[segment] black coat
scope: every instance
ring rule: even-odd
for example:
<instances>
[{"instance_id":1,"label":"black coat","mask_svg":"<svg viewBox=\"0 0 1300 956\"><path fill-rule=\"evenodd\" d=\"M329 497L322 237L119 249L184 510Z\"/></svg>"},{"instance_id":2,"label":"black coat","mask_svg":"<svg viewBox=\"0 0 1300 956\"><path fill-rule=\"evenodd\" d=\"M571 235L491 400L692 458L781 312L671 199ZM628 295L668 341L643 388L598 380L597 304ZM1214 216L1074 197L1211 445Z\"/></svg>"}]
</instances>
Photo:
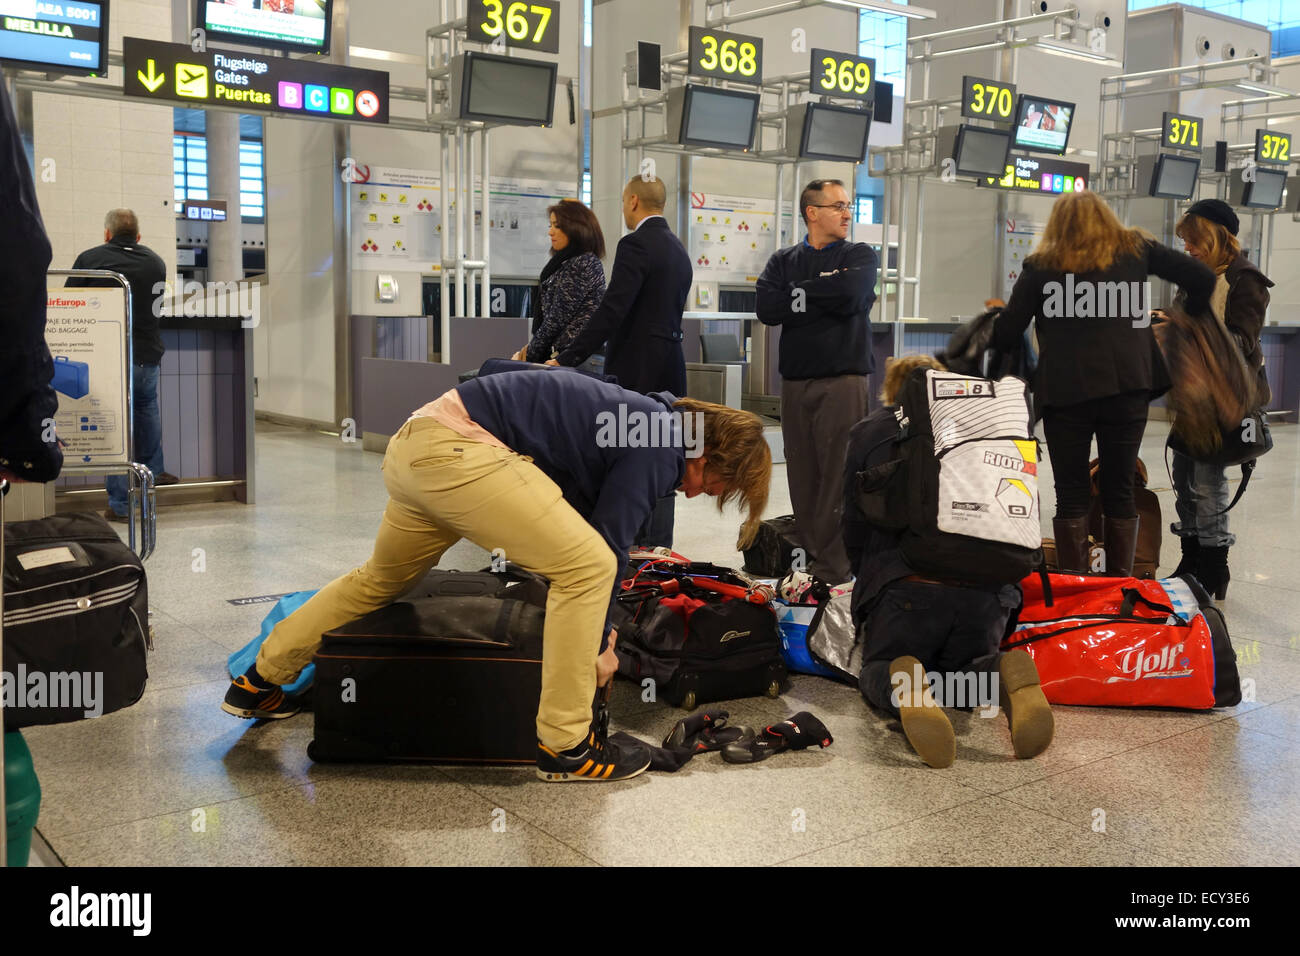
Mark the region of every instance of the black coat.
<instances>
[{"instance_id":1,"label":"black coat","mask_svg":"<svg viewBox=\"0 0 1300 956\"><path fill-rule=\"evenodd\" d=\"M694 275L689 256L662 216L645 220L638 229L619 240L608 286L599 307L571 346L557 356L559 365L578 366L605 344L605 373L616 377L623 388L642 393L665 391L679 396L686 394L685 362L682 350L682 316Z\"/></svg>"},{"instance_id":2,"label":"black coat","mask_svg":"<svg viewBox=\"0 0 1300 956\"><path fill-rule=\"evenodd\" d=\"M1137 317L1132 309L1113 316L1100 306L1100 294L1088 308L1069 292L1106 283L1143 284L1153 274L1183 287L1191 301L1204 309L1215 283L1214 273L1194 259L1151 240L1139 256L1120 258L1106 270L1068 277L1062 272L1036 268L1032 255L1026 262L1003 313L996 319L993 344L1006 354L1019 346L1024 329L1035 316L1040 351L1034 388L1038 408L1066 405L1142 390L1155 399L1170 388L1169 374L1150 326L1150 319ZM1059 305L1070 306L1071 315L1056 314ZM1087 310L1098 314L1077 314Z\"/></svg>"},{"instance_id":3,"label":"black coat","mask_svg":"<svg viewBox=\"0 0 1300 956\"><path fill-rule=\"evenodd\" d=\"M154 251L130 238L116 237L110 241L82 252L73 263L73 269L109 270L122 274L130 284L132 305L133 364L159 365L165 350L160 334L159 317L154 308L154 303L161 291L159 286L166 281L166 265ZM107 278L73 278L67 280L66 287L97 287L120 288L118 281Z\"/></svg>"},{"instance_id":4,"label":"black coat","mask_svg":"<svg viewBox=\"0 0 1300 956\"><path fill-rule=\"evenodd\" d=\"M64 455L56 443L43 440L50 431L44 423L55 416L59 399L51 386L53 363L44 337L46 320L46 273L53 255L39 211L34 183L5 84L0 82L0 224L0 286L4 291L0 298L0 468L27 481L52 481L60 471Z\"/></svg>"}]
</instances>

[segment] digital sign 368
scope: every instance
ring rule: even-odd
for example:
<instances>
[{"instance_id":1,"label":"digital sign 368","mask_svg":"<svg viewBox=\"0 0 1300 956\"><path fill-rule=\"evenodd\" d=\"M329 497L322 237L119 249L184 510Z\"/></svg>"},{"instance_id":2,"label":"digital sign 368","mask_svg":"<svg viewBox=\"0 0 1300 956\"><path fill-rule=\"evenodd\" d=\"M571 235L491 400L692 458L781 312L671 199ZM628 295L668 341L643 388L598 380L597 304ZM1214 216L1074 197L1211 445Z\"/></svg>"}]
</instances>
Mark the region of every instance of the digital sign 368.
<instances>
[{"instance_id":1,"label":"digital sign 368","mask_svg":"<svg viewBox=\"0 0 1300 956\"><path fill-rule=\"evenodd\" d=\"M180 102L195 106L230 106L244 111L296 113L312 118L387 124L389 109L389 78L387 73L306 61L209 48L206 53L194 53L189 46L123 37L124 90L127 95Z\"/></svg>"}]
</instances>

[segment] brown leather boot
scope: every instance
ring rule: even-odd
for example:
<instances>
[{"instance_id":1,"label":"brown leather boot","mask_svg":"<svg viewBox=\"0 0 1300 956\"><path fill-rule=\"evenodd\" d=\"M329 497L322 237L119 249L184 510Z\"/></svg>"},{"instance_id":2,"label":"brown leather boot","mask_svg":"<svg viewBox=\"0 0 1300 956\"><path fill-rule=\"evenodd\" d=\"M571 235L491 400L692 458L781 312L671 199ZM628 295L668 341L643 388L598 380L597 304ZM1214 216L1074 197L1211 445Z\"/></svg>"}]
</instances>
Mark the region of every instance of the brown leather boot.
<instances>
[{"instance_id":1,"label":"brown leather boot","mask_svg":"<svg viewBox=\"0 0 1300 956\"><path fill-rule=\"evenodd\" d=\"M1140 518L1116 519L1105 517L1103 534L1106 556L1106 574L1113 576L1131 576L1133 568Z\"/></svg>"},{"instance_id":2,"label":"brown leather boot","mask_svg":"<svg viewBox=\"0 0 1300 956\"><path fill-rule=\"evenodd\" d=\"M1066 519L1053 518L1053 526L1057 551L1057 562L1061 571L1085 572L1089 570L1088 517L1084 516Z\"/></svg>"}]
</instances>

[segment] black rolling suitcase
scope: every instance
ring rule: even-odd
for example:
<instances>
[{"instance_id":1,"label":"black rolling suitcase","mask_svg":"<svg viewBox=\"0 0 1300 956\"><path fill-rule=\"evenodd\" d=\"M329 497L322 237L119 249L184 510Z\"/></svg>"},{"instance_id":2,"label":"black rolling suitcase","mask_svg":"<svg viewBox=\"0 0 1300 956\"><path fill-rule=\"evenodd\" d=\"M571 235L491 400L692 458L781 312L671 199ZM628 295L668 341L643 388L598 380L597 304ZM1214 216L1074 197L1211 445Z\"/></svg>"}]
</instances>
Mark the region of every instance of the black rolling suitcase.
<instances>
[{"instance_id":1,"label":"black rolling suitcase","mask_svg":"<svg viewBox=\"0 0 1300 956\"><path fill-rule=\"evenodd\" d=\"M74 513L6 524L4 528L3 660L7 683L3 714L5 729L73 721L118 711L140 700L147 681L146 651L150 646L147 582L141 559L124 544L105 519L94 513Z\"/></svg>"},{"instance_id":2,"label":"black rolling suitcase","mask_svg":"<svg viewBox=\"0 0 1300 956\"><path fill-rule=\"evenodd\" d=\"M398 602L325 634L314 661L317 666L314 693L315 737L307 753L315 761L416 761L487 764L530 764L536 761L536 720L541 688L542 633L546 587L541 579L515 571L468 573L435 570Z\"/></svg>"},{"instance_id":3,"label":"black rolling suitcase","mask_svg":"<svg viewBox=\"0 0 1300 956\"><path fill-rule=\"evenodd\" d=\"M763 577L781 578L791 570L794 559L794 550L800 546L797 541L795 519L792 514L762 521L755 540L744 552L744 570Z\"/></svg>"}]
</instances>

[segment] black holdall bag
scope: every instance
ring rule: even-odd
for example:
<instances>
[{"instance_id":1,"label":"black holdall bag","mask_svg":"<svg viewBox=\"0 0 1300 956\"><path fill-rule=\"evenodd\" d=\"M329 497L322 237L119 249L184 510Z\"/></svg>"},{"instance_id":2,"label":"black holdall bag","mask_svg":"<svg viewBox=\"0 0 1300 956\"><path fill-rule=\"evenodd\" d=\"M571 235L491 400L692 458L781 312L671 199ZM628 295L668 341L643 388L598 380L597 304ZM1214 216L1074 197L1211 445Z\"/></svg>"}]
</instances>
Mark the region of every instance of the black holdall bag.
<instances>
[{"instance_id":1,"label":"black holdall bag","mask_svg":"<svg viewBox=\"0 0 1300 956\"><path fill-rule=\"evenodd\" d=\"M501 572L460 572L435 569L397 602L325 633L314 660L317 666L313 699L315 737L307 751L315 761L418 761L490 764L534 764L537 754L536 720L541 690L542 639L546 593L546 581L512 566Z\"/></svg>"},{"instance_id":2,"label":"black holdall bag","mask_svg":"<svg viewBox=\"0 0 1300 956\"><path fill-rule=\"evenodd\" d=\"M919 575L976 586L998 586L1017 583L1042 562L1037 481L1038 453L1033 431L1032 401L1026 382L1010 375L997 381L920 367L909 375L898 394L898 432L892 439L892 458L856 474L858 502L868 524L901 533L900 550L908 565Z\"/></svg>"},{"instance_id":3,"label":"black holdall bag","mask_svg":"<svg viewBox=\"0 0 1300 956\"><path fill-rule=\"evenodd\" d=\"M665 562L626 579L612 618L619 635L615 647L619 674L639 683L652 679L656 697L689 710L702 703L764 695L777 697L787 677L774 610L770 607L771 589L754 585L732 571L707 564Z\"/></svg>"},{"instance_id":4,"label":"black holdall bag","mask_svg":"<svg viewBox=\"0 0 1300 956\"><path fill-rule=\"evenodd\" d=\"M793 566L795 549L800 548L796 536L795 515L786 515L761 521L755 541L744 552L744 567L746 571L764 577L783 577Z\"/></svg>"},{"instance_id":5,"label":"black holdall bag","mask_svg":"<svg viewBox=\"0 0 1300 956\"><path fill-rule=\"evenodd\" d=\"M94 513L72 513L4 525L3 717L5 729L69 722L111 713L134 704L143 694L147 679L146 653L152 646L148 620L147 579L140 558L125 545L105 519Z\"/></svg>"}]
</instances>

